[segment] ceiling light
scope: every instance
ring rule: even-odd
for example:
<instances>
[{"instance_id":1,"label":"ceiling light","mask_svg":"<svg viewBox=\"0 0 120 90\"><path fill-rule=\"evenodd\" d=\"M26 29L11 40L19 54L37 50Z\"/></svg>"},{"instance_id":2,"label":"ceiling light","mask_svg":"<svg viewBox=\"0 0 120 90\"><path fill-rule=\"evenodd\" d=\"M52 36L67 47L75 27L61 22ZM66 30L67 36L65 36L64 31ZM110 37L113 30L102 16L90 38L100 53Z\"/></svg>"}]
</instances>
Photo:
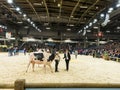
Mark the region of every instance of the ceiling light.
<instances>
[{"instance_id":1,"label":"ceiling light","mask_svg":"<svg viewBox=\"0 0 120 90\"><path fill-rule=\"evenodd\" d=\"M120 4L117 4L116 7L120 7Z\"/></svg>"},{"instance_id":2,"label":"ceiling light","mask_svg":"<svg viewBox=\"0 0 120 90\"><path fill-rule=\"evenodd\" d=\"M109 8L109 11L112 11L113 9L114 8Z\"/></svg>"},{"instance_id":3,"label":"ceiling light","mask_svg":"<svg viewBox=\"0 0 120 90\"><path fill-rule=\"evenodd\" d=\"M37 27L34 28L39 29Z\"/></svg>"},{"instance_id":4,"label":"ceiling light","mask_svg":"<svg viewBox=\"0 0 120 90\"><path fill-rule=\"evenodd\" d=\"M30 19L28 17L27 21L30 22Z\"/></svg>"},{"instance_id":5,"label":"ceiling light","mask_svg":"<svg viewBox=\"0 0 120 90\"><path fill-rule=\"evenodd\" d=\"M111 13L113 10L113 8L109 8L108 13Z\"/></svg>"},{"instance_id":6,"label":"ceiling light","mask_svg":"<svg viewBox=\"0 0 120 90\"><path fill-rule=\"evenodd\" d=\"M86 28L87 27L84 27L84 31Z\"/></svg>"},{"instance_id":7,"label":"ceiling light","mask_svg":"<svg viewBox=\"0 0 120 90\"><path fill-rule=\"evenodd\" d=\"M93 27L94 29L98 29L98 27Z\"/></svg>"},{"instance_id":8,"label":"ceiling light","mask_svg":"<svg viewBox=\"0 0 120 90\"><path fill-rule=\"evenodd\" d=\"M58 7L60 7L62 5L58 3Z\"/></svg>"},{"instance_id":9,"label":"ceiling light","mask_svg":"<svg viewBox=\"0 0 120 90\"><path fill-rule=\"evenodd\" d=\"M7 0L8 3L11 4L13 3L13 0Z\"/></svg>"},{"instance_id":10,"label":"ceiling light","mask_svg":"<svg viewBox=\"0 0 120 90\"><path fill-rule=\"evenodd\" d=\"M21 24L24 23L20 21L16 23Z\"/></svg>"},{"instance_id":11,"label":"ceiling light","mask_svg":"<svg viewBox=\"0 0 120 90\"><path fill-rule=\"evenodd\" d=\"M92 23L89 23L89 26L92 26Z\"/></svg>"},{"instance_id":12,"label":"ceiling light","mask_svg":"<svg viewBox=\"0 0 120 90\"><path fill-rule=\"evenodd\" d=\"M71 27L75 25L73 24L68 25L71 26Z\"/></svg>"},{"instance_id":13,"label":"ceiling light","mask_svg":"<svg viewBox=\"0 0 120 90\"><path fill-rule=\"evenodd\" d=\"M118 29L120 29L119 25L117 28Z\"/></svg>"},{"instance_id":14,"label":"ceiling light","mask_svg":"<svg viewBox=\"0 0 120 90\"><path fill-rule=\"evenodd\" d=\"M50 27L46 27L47 30L52 29Z\"/></svg>"},{"instance_id":15,"label":"ceiling light","mask_svg":"<svg viewBox=\"0 0 120 90\"><path fill-rule=\"evenodd\" d=\"M20 8L18 7L16 7L16 11L20 11Z\"/></svg>"},{"instance_id":16,"label":"ceiling light","mask_svg":"<svg viewBox=\"0 0 120 90\"><path fill-rule=\"evenodd\" d=\"M40 31L42 30L38 29L39 32L42 32Z\"/></svg>"},{"instance_id":17,"label":"ceiling light","mask_svg":"<svg viewBox=\"0 0 120 90\"><path fill-rule=\"evenodd\" d=\"M26 29L30 27L26 26L23 28L27 28Z\"/></svg>"},{"instance_id":18,"label":"ceiling light","mask_svg":"<svg viewBox=\"0 0 120 90\"><path fill-rule=\"evenodd\" d=\"M33 5L41 6L43 4L39 3L33 3Z\"/></svg>"},{"instance_id":19,"label":"ceiling light","mask_svg":"<svg viewBox=\"0 0 120 90\"><path fill-rule=\"evenodd\" d=\"M23 14L23 17L26 17L26 14Z\"/></svg>"},{"instance_id":20,"label":"ceiling light","mask_svg":"<svg viewBox=\"0 0 120 90\"><path fill-rule=\"evenodd\" d=\"M81 33L83 31L81 30L77 33Z\"/></svg>"},{"instance_id":21,"label":"ceiling light","mask_svg":"<svg viewBox=\"0 0 120 90\"><path fill-rule=\"evenodd\" d=\"M35 27L35 24L33 24L33 27Z\"/></svg>"},{"instance_id":22,"label":"ceiling light","mask_svg":"<svg viewBox=\"0 0 120 90\"><path fill-rule=\"evenodd\" d=\"M96 10L97 9L100 7L96 6Z\"/></svg>"},{"instance_id":23,"label":"ceiling light","mask_svg":"<svg viewBox=\"0 0 120 90\"><path fill-rule=\"evenodd\" d=\"M68 28L67 31L70 31L72 29Z\"/></svg>"},{"instance_id":24,"label":"ceiling light","mask_svg":"<svg viewBox=\"0 0 120 90\"><path fill-rule=\"evenodd\" d=\"M91 32L91 30L87 30L87 32Z\"/></svg>"},{"instance_id":25,"label":"ceiling light","mask_svg":"<svg viewBox=\"0 0 120 90\"><path fill-rule=\"evenodd\" d=\"M56 2L56 0L53 1Z\"/></svg>"},{"instance_id":26,"label":"ceiling light","mask_svg":"<svg viewBox=\"0 0 120 90\"><path fill-rule=\"evenodd\" d=\"M97 19L94 19L93 23L96 23L97 21Z\"/></svg>"},{"instance_id":27,"label":"ceiling light","mask_svg":"<svg viewBox=\"0 0 120 90\"><path fill-rule=\"evenodd\" d=\"M85 27L88 28L88 25Z\"/></svg>"},{"instance_id":28,"label":"ceiling light","mask_svg":"<svg viewBox=\"0 0 120 90\"><path fill-rule=\"evenodd\" d=\"M84 37L86 34L86 30L84 30L83 35Z\"/></svg>"},{"instance_id":29,"label":"ceiling light","mask_svg":"<svg viewBox=\"0 0 120 90\"><path fill-rule=\"evenodd\" d=\"M44 26L48 26L49 25L48 21L47 23L44 23Z\"/></svg>"},{"instance_id":30,"label":"ceiling light","mask_svg":"<svg viewBox=\"0 0 120 90\"><path fill-rule=\"evenodd\" d=\"M113 11L108 11L108 13L111 13Z\"/></svg>"},{"instance_id":31,"label":"ceiling light","mask_svg":"<svg viewBox=\"0 0 120 90\"><path fill-rule=\"evenodd\" d=\"M22 14L22 12L19 12L19 14Z\"/></svg>"},{"instance_id":32,"label":"ceiling light","mask_svg":"<svg viewBox=\"0 0 120 90\"><path fill-rule=\"evenodd\" d=\"M105 31L108 33L110 33L110 31Z\"/></svg>"},{"instance_id":33,"label":"ceiling light","mask_svg":"<svg viewBox=\"0 0 120 90\"><path fill-rule=\"evenodd\" d=\"M80 8L85 8L85 9L89 7L87 6L80 6Z\"/></svg>"},{"instance_id":34,"label":"ceiling light","mask_svg":"<svg viewBox=\"0 0 120 90\"><path fill-rule=\"evenodd\" d=\"M104 14L100 14L100 16L102 19L105 15Z\"/></svg>"},{"instance_id":35,"label":"ceiling light","mask_svg":"<svg viewBox=\"0 0 120 90\"><path fill-rule=\"evenodd\" d=\"M32 20L31 23L32 24L33 24Z\"/></svg>"},{"instance_id":36,"label":"ceiling light","mask_svg":"<svg viewBox=\"0 0 120 90\"><path fill-rule=\"evenodd\" d=\"M104 41L99 41L100 44L106 44L108 42Z\"/></svg>"}]
</instances>

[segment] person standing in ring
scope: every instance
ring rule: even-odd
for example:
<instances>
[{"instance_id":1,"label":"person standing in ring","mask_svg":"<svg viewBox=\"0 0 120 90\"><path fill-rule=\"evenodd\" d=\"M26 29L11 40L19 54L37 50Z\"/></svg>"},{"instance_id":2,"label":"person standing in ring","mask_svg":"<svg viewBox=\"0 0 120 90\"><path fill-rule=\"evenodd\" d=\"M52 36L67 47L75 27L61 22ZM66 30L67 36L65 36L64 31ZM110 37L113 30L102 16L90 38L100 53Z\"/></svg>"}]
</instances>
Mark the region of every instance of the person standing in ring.
<instances>
[{"instance_id":1,"label":"person standing in ring","mask_svg":"<svg viewBox=\"0 0 120 90\"><path fill-rule=\"evenodd\" d=\"M64 58L62 59L65 59L66 65L66 71L70 70L69 69L69 62L71 59L70 52L68 50L67 48L64 54Z\"/></svg>"},{"instance_id":2,"label":"person standing in ring","mask_svg":"<svg viewBox=\"0 0 120 90\"><path fill-rule=\"evenodd\" d=\"M60 57L59 52L56 52L55 57L54 61L55 59L55 72L60 72L58 70L58 66L60 59Z\"/></svg>"}]
</instances>

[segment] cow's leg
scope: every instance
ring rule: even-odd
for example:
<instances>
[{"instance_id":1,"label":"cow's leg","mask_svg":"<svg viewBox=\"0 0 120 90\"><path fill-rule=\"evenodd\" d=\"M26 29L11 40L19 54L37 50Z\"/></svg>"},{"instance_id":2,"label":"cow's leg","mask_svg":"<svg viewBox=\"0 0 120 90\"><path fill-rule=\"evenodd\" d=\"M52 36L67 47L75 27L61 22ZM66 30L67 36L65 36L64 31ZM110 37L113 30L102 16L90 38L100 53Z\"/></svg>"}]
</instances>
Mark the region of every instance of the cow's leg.
<instances>
[{"instance_id":1,"label":"cow's leg","mask_svg":"<svg viewBox=\"0 0 120 90\"><path fill-rule=\"evenodd\" d=\"M41 67L39 65L38 63L38 67Z\"/></svg>"},{"instance_id":2,"label":"cow's leg","mask_svg":"<svg viewBox=\"0 0 120 90\"><path fill-rule=\"evenodd\" d=\"M35 63L36 62L32 61L32 69L34 73L34 69Z\"/></svg>"},{"instance_id":3,"label":"cow's leg","mask_svg":"<svg viewBox=\"0 0 120 90\"><path fill-rule=\"evenodd\" d=\"M30 60L27 66L26 72L27 72L29 67L31 63L31 62Z\"/></svg>"},{"instance_id":4,"label":"cow's leg","mask_svg":"<svg viewBox=\"0 0 120 90\"><path fill-rule=\"evenodd\" d=\"M49 63L48 66L49 66L52 73L53 73L53 70L51 66L51 63Z\"/></svg>"},{"instance_id":5,"label":"cow's leg","mask_svg":"<svg viewBox=\"0 0 120 90\"><path fill-rule=\"evenodd\" d=\"M46 74L46 64L44 64L44 71Z\"/></svg>"}]
</instances>

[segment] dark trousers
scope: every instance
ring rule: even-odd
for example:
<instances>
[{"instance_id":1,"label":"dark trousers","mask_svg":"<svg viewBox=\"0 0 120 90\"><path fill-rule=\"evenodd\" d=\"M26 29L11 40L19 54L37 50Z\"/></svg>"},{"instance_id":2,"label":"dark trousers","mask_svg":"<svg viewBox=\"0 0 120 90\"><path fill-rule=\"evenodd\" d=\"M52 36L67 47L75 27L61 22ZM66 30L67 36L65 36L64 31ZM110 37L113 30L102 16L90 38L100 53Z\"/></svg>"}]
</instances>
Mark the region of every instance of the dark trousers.
<instances>
[{"instance_id":1,"label":"dark trousers","mask_svg":"<svg viewBox=\"0 0 120 90\"><path fill-rule=\"evenodd\" d=\"M65 61L66 63L66 69L68 72L69 68L69 61L71 61L66 59Z\"/></svg>"},{"instance_id":2,"label":"dark trousers","mask_svg":"<svg viewBox=\"0 0 120 90\"><path fill-rule=\"evenodd\" d=\"M26 52L24 50L24 55L26 55Z\"/></svg>"},{"instance_id":3,"label":"dark trousers","mask_svg":"<svg viewBox=\"0 0 120 90\"><path fill-rule=\"evenodd\" d=\"M55 60L55 72L59 71L58 70L58 68L59 60Z\"/></svg>"}]
</instances>

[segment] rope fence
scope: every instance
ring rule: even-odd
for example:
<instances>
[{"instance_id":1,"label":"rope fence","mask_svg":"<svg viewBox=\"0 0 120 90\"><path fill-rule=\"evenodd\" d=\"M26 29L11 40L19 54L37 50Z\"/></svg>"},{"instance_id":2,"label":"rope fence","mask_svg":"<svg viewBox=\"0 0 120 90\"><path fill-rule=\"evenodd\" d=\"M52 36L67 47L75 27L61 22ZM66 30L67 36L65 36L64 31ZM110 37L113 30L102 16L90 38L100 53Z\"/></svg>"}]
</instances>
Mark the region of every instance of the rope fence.
<instances>
[{"instance_id":1,"label":"rope fence","mask_svg":"<svg viewBox=\"0 0 120 90\"><path fill-rule=\"evenodd\" d=\"M20 79L16 80L14 84L0 84L0 89L8 89L21 90L25 90L27 88L120 88L120 84L114 83L115 84L107 83L25 83L25 79Z\"/></svg>"}]
</instances>

